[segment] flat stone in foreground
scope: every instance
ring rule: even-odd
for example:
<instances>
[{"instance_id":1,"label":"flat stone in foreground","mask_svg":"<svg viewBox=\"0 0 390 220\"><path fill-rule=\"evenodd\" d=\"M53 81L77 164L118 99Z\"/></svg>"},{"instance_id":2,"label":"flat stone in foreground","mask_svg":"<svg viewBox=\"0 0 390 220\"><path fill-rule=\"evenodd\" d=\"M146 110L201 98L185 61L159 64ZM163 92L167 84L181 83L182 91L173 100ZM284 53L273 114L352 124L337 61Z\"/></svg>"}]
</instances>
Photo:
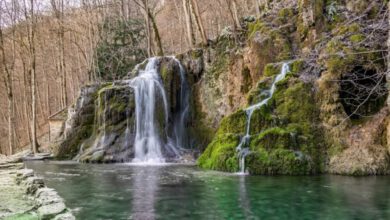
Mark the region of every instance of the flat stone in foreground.
<instances>
[{"instance_id":1,"label":"flat stone in foreground","mask_svg":"<svg viewBox=\"0 0 390 220\"><path fill-rule=\"evenodd\" d=\"M47 220L51 219L60 220L74 220L75 218L71 212L67 209L63 199L59 196L55 190L46 187L42 178L35 176L33 170L27 169L20 169L22 164L17 164L3 163L0 169L0 219L11 220Z\"/></svg>"}]
</instances>

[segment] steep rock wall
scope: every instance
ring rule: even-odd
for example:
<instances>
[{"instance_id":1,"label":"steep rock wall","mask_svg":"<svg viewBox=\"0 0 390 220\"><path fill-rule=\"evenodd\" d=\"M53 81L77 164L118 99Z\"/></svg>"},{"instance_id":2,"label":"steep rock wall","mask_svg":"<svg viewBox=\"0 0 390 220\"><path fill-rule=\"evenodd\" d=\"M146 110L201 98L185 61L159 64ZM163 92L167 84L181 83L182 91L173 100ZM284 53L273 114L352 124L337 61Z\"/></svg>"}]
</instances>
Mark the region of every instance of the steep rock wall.
<instances>
[{"instance_id":1,"label":"steep rock wall","mask_svg":"<svg viewBox=\"0 0 390 220\"><path fill-rule=\"evenodd\" d=\"M222 119L215 136L198 161L199 165L204 168L234 172L238 169L238 155L236 148L245 130L245 113L239 109L263 99L263 92L272 80L271 76L278 72L277 61L290 60L302 60L291 69L295 76L288 79L287 87L280 87L274 101L255 115L255 122L251 124L250 154L246 162L250 173L257 174L306 174L324 172L353 175L388 174L390 165L388 141L388 111L385 101L388 93L385 80L387 48L383 43L388 39L388 23L382 21L388 19L386 2L378 1L367 2L363 1L309 1L303 0L298 2L288 1L276 1L269 4L268 11L260 18L255 21L247 23L247 39L241 53L244 58L244 67L247 68L252 81L249 93L235 93L240 96L247 96L248 100L241 103L238 108L231 109L232 114ZM299 128L301 138L294 140L287 136L297 132L288 129L295 126ZM240 71L231 74L240 76ZM286 118L283 112L290 116Z\"/></svg>"}]
</instances>

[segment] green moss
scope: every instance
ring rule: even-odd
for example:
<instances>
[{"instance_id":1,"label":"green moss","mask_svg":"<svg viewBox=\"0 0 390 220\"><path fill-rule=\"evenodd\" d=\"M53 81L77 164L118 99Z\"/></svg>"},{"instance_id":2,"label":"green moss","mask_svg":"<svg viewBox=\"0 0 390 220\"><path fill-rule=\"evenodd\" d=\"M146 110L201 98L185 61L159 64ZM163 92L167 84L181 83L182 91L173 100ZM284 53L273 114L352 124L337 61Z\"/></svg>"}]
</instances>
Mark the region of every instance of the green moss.
<instances>
[{"instance_id":1,"label":"green moss","mask_svg":"<svg viewBox=\"0 0 390 220\"><path fill-rule=\"evenodd\" d=\"M290 68L290 73L294 75L299 75L299 74L304 68L305 63L304 62L303 60L296 60L292 62L291 61Z\"/></svg>"},{"instance_id":2,"label":"green moss","mask_svg":"<svg viewBox=\"0 0 390 220\"><path fill-rule=\"evenodd\" d=\"M349 37L350 41L354 43L358 43L364 40L365 40L365 36L362 34L356 34L352 35Z\"/></svg>"},{"instance_id":3,"label":"green moss","mask_svg":"<svg viewBox=\"0 0 390 220\"><path fill-rule=\"evenodd\" d=\"M353 23L349 25L343 25L337 28L339 29L336 31L337 35L342 35L350 33L355 33L360 32L361 27L360 26L358 23Z\"/></svg>"},{"instance_id":4,"label":"green moss","mask_svg":"<svg viewBox=\"0 0 390 220\"><path fill-rule=\"evenodd\" d=\"M294 16L294 9L292 8L282 8L278 13L278 15L280 18L289 19Z\"/></svg>"},{"instance_id":5,"label":"green moss","mask_svg":"<svg viewBox=\"0 0 390 220\"><path fill-rule=\"evenodd\" d=\"M299 23L298 21L297 28L297 32L299 36L299 39L302 41L306 39L308 35L309 31L309 30L308 26L304 25L304 24L301 20Z\"/></svg>"},{"instance_id":6,"label":"green moss","mask_svg":"<svg viewBox=\"0 0 390 220\"><path fill-rule=\"evenodd\" d=\"M169 75L169 71L167 65L161 65L160 70L160 72L162 79L164 82L168 80L167 79Z\"/></svg>"},{"instance_id":7,"label":"green moss","mask_svg":"<svg viewBox=\"0 0 390 220\"><path fill-rule=\"evenodd\" d=\"M115 111L119 113L124 112L125 112L127 107L127 103L119 102L115 102L114 104L110 105L110 108Z\"/></svg>"},{"instance_id":8,"label":"green moss","mask_svg":"<svg viewBox=\"0 0 390 220\"><path fill-rule=\"evenodd\" d=\"M314 99L311 94L310 85L306 84L302 82L297 82L292 85L287 85L286 84L287 88L278 88L274 95L273 99L277 114L280 120L288 120L289 122L300 123L311 123L308 120L312 119L316 114L315 103Z\"/></svg>"},{"instance_id":9,"label":"green moss","mask_svg":"<svg viewBox=\"0 0 390 220\"><path fill-rule=\"evenodd\" d=\"M97 95L99 95L99 96L103 93L109 89L112 89L114 87L113 83L109 82L110 83L106 83L102 84L101 88L98 90Z\"/></svg>"},{"instance_id":10,"label":"green moss","mask_svg":"<svg viewBox=\"0 0 390 220\"><path fill-rule=\"evenodd\" d=\"M260 52L265 52L268 54L264 54L264 59L269 57L269 61L280 61L289 59L291 56L291 45L286 36L283 35L280 30L269 27L263 24L259 21L258 21L251 25L253 26L248 27L248 31L249 39L254 38L257 31L261 36L262 40L261 44L259 48Z\"/></svg>"},{"instance_id":11,"label":"green moss","mask_svg":"<svg viewBox=\"0 0 390 220\"><path fill-rule=\"evenodd\" d=\"M217 136L219 135L235 133L234 134L244 133L245 132L246 120L246 115L245 111L241 110L238 110L238 111L222 119L219 128L217 132Z\"/></svg>"},{"instance_id":12,"label":"green moss","mask_svg":"<svg viewBox=\"0 0 390 220\"><path fill-rule=\"evenodd\" d=\"M251 125L250 129L251 139L249 145L252 153L248 157L246 161L246 165L250 173L255 174L282 174L295 175L316 173L322 170L321 155L323 151L321 144L321 136L320 131L317 126L318 120L318 115L314 98L311 91L312 88L310 84L305 84L297 78L290 74L288 78L282 82L278 83L276 92L266 105L254 111L251 120ZM226 135L243 135L245 131L246 119L245 111L241 110L225 118L224 118L218 131L213 143L208 146L205 152L201 157L201 167L226 171L231 165L227 163L238 160L232 156L237 156L232 152L239 142L233 142L225 141ZM219 158L218 155L221 149L230 149L229 153L223 152L224 157ZM296 62L294 69L297 71L302 68L303 62ZM220 162L223 160L227 161L224 163ZM225 155L229 155L228 159Z\"/></svg>"},{"instance_id":13,"label":"green moss","mask_svg":"<svg viewBox=\"0 0 390 220\"><path fill-rule=\"evenodd\" d=\"M191 50L191 58L193 59L197 59L202 57L203 55L203 50L199 49L195 50L197 49L193 50Z\"/></svg>"},{"instance_id":14,"label":"green moss","mask_svg":"<svg viewBox=\"0 0 390 220\"><path fill-rule=\"evenodd\" d=\"M197 162L201 168L217 170L229 172L236 172L238 169L238 161L236 153L236 148L238 144L240 139L238 135L229 134L225 134L216 137L208 146L203 154L199 158Z\"/></svg>"},{"instance_id":15,"label":"green moss","mask_svg":"<svg viewBox=\"0 0 390 220\"><path fill-rule=\"evenodd\" d=\"M210 74L214 80L217 80L221 74L227 72L229 61L230 60L228 55L226 54L220 54L215 60L212 65L210 70Z\"/></svg>"},{"instance_id":16,"label":"green moss","mask_svg":"<svg viewBox=\"0 0 390 220\"><path fill-rule=\"evenodd\" d=\"M260 108L255 110L252 115L251 119L250 128L250 133L252 134L256 134L260 132L268 127L273 125L274 123L274 116L272 112L272 106L268 105L265 105Z\"/></svg>"},{"instance_id":17,"label":"green moss","mask_svg":"<svg viewBox=\"0 0 390 220\"><path fill-rule=\"evenodd\" d=\"M30 213L29 212L25 213L15 214L4 218L4 220L38 220L40 219L38 215L36 213L32 212Z\"/></svg>"},{"instance_id":18,"label":"green moss","mask_svg":"<svg viewBox=\"0 0 390 220\"><path fill-rule=\"evenodd\" d=\"M295 152L290 150L282 149L277 149L270 151L268 151L262 148L260 148L251 154L247 158L247 163L251 165L248 169L251 174L276 175L305 175L313 173L313 170L309 158L299 152Z\"/></svg>"},{"instance_id":19,"label":"green moss","mask_svg":"<svg viewBox=\"0 0 390 220\"><path fill-rule=\"evenodd\" d=\"M253 149L254 150L260 147L269 150L273 149L289 147L290 139L290 132L283 128L277 127L272 127L265 130L259 134L253 136L250 145L252 150Z\"/></svg>"},{"instance_id":20,"label":"green moss","mask_svg":"<svg viewBox=\"0 0 390 220\"><path fill-rule=\"evenodd\" d=\"M248 24L248 37L249 39L253 38L256 33L257 32L262 30L265 26L265 24L260 20L258 20L254 22Z\"/></svg>"},{"instance_id":21,"label":"green moss","mask_svg":"<svg viewBox=\"0 0 390 220\"><path fill-rule=\"evenodd\" d=\"M294 8L283 8L278 12L277 23L281 25L291 22L294 19L295 15L295 13Z\"/></svg>"},{"instance_id":22,"label":"green moss","mask_svg":"<svg viewBox=\"0 0 390 220\"><path fill-rule=\"evenodd\" d=\"M243 82L240 88L240 92L244 94L248 93L249 89L250 90L252 86L252 81L250 73L250 70L246 67L244 67L241 74L242 74Z\"/></svg>"},{"instance_id":23,"label":"green moss","mask_svg":"<svg viewBox=\"0 0 390 220\"><path fill-rule=\"evenodd\" d=\"M272 78L270 77L268 77L261 80L257 83L256 87L252 89L249 93L247 98L249 106L250 105L256 103L268 97L269 93L268 92L270 86L272 82Z\"/></svg>"},{"instance_id":24,"label":"green moss","mask_svg":"<svg viewBox=\"0 0 390 220\"><path fill-rule=\"evenodd\" d=\"M93 124L89 125L85 125L75 128L75 131L71 133L71 135L62 143L61 144L59 148L59 152L57 152L57 158L60 159L71 159L75 156L76 156L82 143L89 138L90 138L93 132Z\"/></svg>"},{"instance_id":25,"label":"green moss","mask_svg":"<svg viewBox=\"0 0 390 220\"><path fill-rule=\"evenodd\" d=\"M274 76L280 73L281 67L281 65L273 63L270 63L266 65L263 72L263 75L267 77L272 76Z\"/></svg>"},{"instance_id":26,"label":"green moss","mask_svg":"<svg viewBox=\"0 0 390 220\"><path fill-rule=\"evenodd\" d=\"M305 42L307 44L303 46L312 46L311 38L309 38L313 36L310 35L311 31L309 31L315 29L317 33L323 32L326 26L324 12L325 1L300 0L299 3L298 7L299 19L297 23L297 31L301 42ZM310 21L306 24L302 18L307 17L303 14L307 12L308 9L312 10L312 15L314 19L313 21Z\"/></svg>"}]
</instances>

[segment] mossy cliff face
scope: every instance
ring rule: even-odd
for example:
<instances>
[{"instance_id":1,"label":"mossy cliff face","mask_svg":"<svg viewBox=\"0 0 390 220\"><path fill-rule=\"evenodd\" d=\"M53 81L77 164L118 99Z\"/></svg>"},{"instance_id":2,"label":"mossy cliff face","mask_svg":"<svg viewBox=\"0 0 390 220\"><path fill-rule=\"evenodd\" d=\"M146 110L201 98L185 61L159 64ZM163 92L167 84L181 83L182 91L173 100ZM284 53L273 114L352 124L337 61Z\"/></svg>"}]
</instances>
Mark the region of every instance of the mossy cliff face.
<instances>
[{"instance_id":1,"label":"mossy cliff face","mask_svg":"<svg viewBox=\"0 0 390 220\"><path fill-rule=\"evenodd\" d=\"M251 152L247 157L246 162L246 167L251 174L289 174L291 175L316 173L322 170L322 160L320 154L324 146L321 146L319 128L315 125L318 121L316 114L316 110L314 97L311 91L312 86L301 81L291 72L285 80L281 81L277 86L277 90L268 104L257 110L253 113L250 132L251 136L251 140L249 144ZM238 171L238 162L236 148L245 131L245 127L247 118L246 114L242 109L223 119L215 137L206 150L198 160L198 164L204 168L235 172ZM259 95L267 89L255 89Z\"/></svg>"},{"instance_id":2,"label":"mossy cliff face","mask_svg":"<svg viewBox=\"0 0 390 220\"><path fill-rule=\"evenodd\" d=\"M130 161L134 156L134 148L133 146L136 133L135 128L136 119L135 118L135 98L133 88L130 86L131 78L137 76L139 71L146 66L147 60L132 71L126 79L117 81L110 83L105 83L83 88L79 98L74 108L74 113L67 123L69 132L59 148L57 157L63 159L74 159L84 162L121 162ZM162 95L156 98L156 129L159 133L163 143L167 142L167 137L173 137L175 119L180 115L182 88L183 84L181 78L180 65L173 57L159 57L157 60L157 70L161 77L162 84L164 88L168 104L168 125L166 120ZM185 128L190 130L190 133L186 139L188 147L199 140L197 134L199 129L191 129L195 116L192 110L189 110L189 116L185 122ZM194 69L187 72L185 78L189 80L188 85L193 84L197 77ZM188 104L194 107L193 100L189 100ZM189 89L187 92L191 93L190 88L184 88Z\"/></svg>"},{"instance_id":3,"label":"mossy cliff face","mask_svg":"<svg viewBox=\"0 0 390 220\"><path fill-rule=\"evenodd\" d=\"M222 118L223 117L237 110L238 108L246 103L245 95L252 86L252 80L248 68L245 66L242 54L236 50L237 46L230 35L226 35L220 37L211 47L207 53L209 54L209 58L206 57L205 67L202 76L199 81L194 87L194 94L199 114L202 116L201 118L206 126L215 129Z\"/></svg>"},{"instance_id":4,"label":"mossy cliff face","mask_svg":"<svg viewBox=\"0 0 390 220\"><path fill-rule=\"evenodd\" d=\"M69 112L74 112L73 114L68 116L69 117L67 121L68 126L65 130L65 140L55 147L54 153L58 158L63 159L72 159L78 153L80 145L83 141L87 139L92 135L94 127L95 111L95 100L97 97L97 92L102 85L94 84L96 85L89 85L82 88L76 103Z\"/></svg>"},{"instance_id":5,"label":"mossy cliff face","mask_svg":"<svg viewBox=\"0 0 390 220\"><path fill-rule=\"evenodd\" d=\"M72 159L77 155L76 159L85 162L102 162L125 161L129 159L133 153L131 140L134 140L134 113L135 104L133 92L127 84L123 83L108 83L104 84L96 85L86 93L82 93L79 98L84 103L75 109L75 114L72 119L77 123L72 123L69 134L65 138L65 140L61 143L57 157L67 159ZM128 133L125 132L127 127L131 129Z\"/></svg>"},{"instance_id":6,"label":"mossy cliff face","mask_svg":"<svg viewBox=\"0 0 390 220\"><path fill-rule=\"evenodd\" d=\"M385 80L387 47L383 42L387 41L388 35L387 30L371 29L376 25L387 19L386 6L387 2L379 1L275 1L269 2L266 13L254 22L246 23L246 42L234 52L243 56L243 66L247 71L249 76L247 81L241 79L239 85L249 84L248 88L237 94L248 99L229 109L219 102L214 94L205 105L212 106L211 101L215 101L219 105L213 113L228 109L223 120L217 119L218 129L211 143L198 160L199 165L204 168L228 171L238 171L238 164L232 165L232 161L237 161L237 153L235 149L245 131L246 113L242 109L251 104L257 103L268 96L267 90L270 86L274 76L280 72L281 64L276 62L293 59L298 61L290 64L291 72L287 78L278 84L277 91L267 105L256 111L252 117L250 149L252 153L247 157L246 164L250 173L255 174L309 174L323 172L352 175L365 175L386 174L390 171L389 119L386 101L388 93ZM234 62L215 63L223 70L218 76L226 74ZM224 87L214 84L208 88L215 90ZM239 76L241 71L233 71L228 74ZM358 16L362 18L348 22L349 18ZM204 108L206 116L210 115L210 108ZM368 30L372 30L373 36L366 35Z\"/></svg>"},{"instance_id":7,"label":"mossy cliff face","mask_svg":"<svg viewBox=\"0 0 390 220\"><path fill-rule=\"evenodd\" d=\"M133 144L135 135L135 107L133 90L126 84L120 83L113 83L115 84L105 86L99 90L97 100L95 100L95 122L94 131L91 137L82 143L82 148L79 152L78 159L83 162L120 162L129 161L133 156L134 152L132 144Z\"/></svg>"},{"instance_id":8,"label":"mossy cliff face","mask_svg":"<svg viewBox=\"0 0 390 220\"><path fill-rule=\"evenodd\" d=\"M386 126L388 115L385 104L387 93L385 78L383 74L386 70L384 55L380 52L383 48L381 41L369 41L365 36L362 24L354 22L348 25L340 26L334 30L334 35L327 43L321 52L319 61L326 69L317 81L320 112L320 116L325 127L325 133L328 147L329 161L329 172L340 174L365 175L370 174L384 174L389 173L390 161L386 144L387 136L382 135ZM359 97L358 95L363 87L371 91L365 97Z\"/></svg>"},{"instance_id":9,"label":"mossy cliff face","mask_svg":"<svg viewBox=\"0 0 390 220\"><path fill-rule=\"evenodd\" d=\"M247 35L248 39L248 46L245 50L244 56L245 62L250 73L251 79L252 84L255 84L263 74L264 67L269 63L271 63L290 59L292 54L292 46L289 41L287 34L290 30L282 29L276 29L272 27L268 21L260 19L254 22L248 24L248 31Z\"/></svg>"},{"instance_id":10,"label":"mossy cliff face","mask_svg":"<svg viewBox=\"0 0 390 220\"><path fill-rule=\"evenodd\" d=\"M271 28L264 24L253 23L248 25L253 34L247 33L243 33L236 37L240 39L238 43L230 32L225 33L212 42L210 47L206 48L201 55L199 53L195 53L194 59L197 60L199 56L203 62L203 70L200 75L198 82L194 83L192 88L195 104L195 111L200 125L195 127L200 127L208 133L212 135L216 130L222 118L236 111L247 104L247 94L256 84L262 73L265 65L270 62L288 59L290 54L291 49L287 39L283 34L278 31ZM240 41L249 37L251 41ZM204 137L209 140L209 137Z\"/></svg>"}]
</instances>

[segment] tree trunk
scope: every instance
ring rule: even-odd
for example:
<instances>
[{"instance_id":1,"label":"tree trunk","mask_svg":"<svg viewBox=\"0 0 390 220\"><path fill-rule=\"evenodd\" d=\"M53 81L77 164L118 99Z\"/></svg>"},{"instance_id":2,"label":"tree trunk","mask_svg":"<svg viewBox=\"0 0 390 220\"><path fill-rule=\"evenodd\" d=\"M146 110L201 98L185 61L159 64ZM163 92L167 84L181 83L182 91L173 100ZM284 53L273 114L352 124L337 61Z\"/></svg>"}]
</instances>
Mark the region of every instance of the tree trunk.
<instances>
[{"instance_id":1,"label":"tree trunk","mask_svg":"<svg viewBox=\"0 0 390 220\"><path fill-rule=\"evenodd\" d=\"M0 26L0 45L3 71L5 74L4 80L6 89L7 97L7 105L8 137L8 155L12 155L14 153L15 145L15 140L14 131L15 127L14 110L13 83L13 71L15 59L15 34L13 29L12 48L12 54L11 67L7 66L9 65L6 59L5 45L4 41L3 32L2 28ZM0 17L0 22L2 22L3 18L1 12Z\"/></svg>"},{"instance_id":2,"label":"tree trunk","mask_svg":"<svg viewBox=\"0 0 390 220\"><path fill-rule=\"evenodd\" d=\"M195 46L196 43L195 38L192 27L191 15L190 10L189 0L182 0L183 4L183 6L185 18L187 33L187 37L188 43L191 48Z\"/></svg>"},{"instance_id":3,"label":"tree trunk","mask_svg":"<svg viewBox=\"0 0 390 220\"><path fill-rule=\"evenodd\" d=\"M157 24L153 15L150 11L150 9L147 9L150 20L151 21L154 33L154 39L157 46L157 51L158 49L157 55L160 56L164 56L161 40ZM148 7L147 5L146 7Z\"/></svg>"},{"instance_id":4,"label":"tree trunk","mask_svg":"<svg viewBox=\"0 0 390 220\"><path fill-rule=\"evenodd\" d=\"M27 69L27 64L24 59L23 57L21 58L23 69L23 81L24 87L23 85L24 91L24 96L25 98L23 99L24 105L24 114L25 118L24 122L27 124L26 129L29 142L32 143L31 131L31 127L30 125L31 121L31 117L30 115L31 111L31 107L29 95L28 91L31 91L31 87L30 82L31 82L29 74L29 72ZM31 146L31 151L32 149L32 144ZM23 56L22 54L19 55ZM29 34L29 29L28 32Z\"/></svg>"},{"instance_id":5,"label":"tree trunk","mask_svg":"<svg viewBox=\"0 0 390 220\"><path fill-rule=\"evenodd\" d=\"M235 23L237 28L240 29L242 28L239 20L238 12L237 7L236 0L231 0L233 15Z\"/></svg>"},{"instance_id":6,"label":"tree trunk","mask_svg":"<svg viewBox=\"0 0 390 220\"><path fill-rule=\"evenodd\" d=\"M261 15L260 10L260 5L259 0L254 0L255 2L256 16L258 18L260 18Z\"/></svg>"},{"instance_id":7,"label":"tree trunk","mask_svg":"<svg viewBox=\"0 0 390 220\"><path fill-rule=\"evenodd\" d=\"M144 5L144 16L146 29L147 43L147 51L148 57L152 57L153 52L152 51L152 39L150 23L149 10L148 6L147 8L148 0L145 0Z\"/></svg>"},{"instance_id":8,"label":"tree trunk","mask_svg":"<svg viewBox=\"0 0 390 220\"><path fill-rule=\"evenodd\" d=\"M15 149L14 142L15 138L14 137L14 128L15 124L14 119L14 105L12 76L11 71L8 67L8 65L6 59L6 55L4 46L4 42L2 30L0 29L0 42L2 61L3 65L3 70L5 74L4 80L6 88L7 94L7 112L8 120L7 118L8 124L8 155L12 155L14 152L13 150Z\"/></svg>"},{"instance_id":9,"label":"tree trunk","mask_svg":"<svg viewBox=\"0 0 390 220\"><path fill-rule=\"evenodd\" d=\"M202 19L200 14L198 5L196 0L191 0L191 4L192 6L193 12L198 29L200 35L202 40L202 44L205 46L207 46L208 43L206 33L204 28Z\"/></svg>"},{"instance_id":10,"label":"tree trunk","mask_svg":"<svg viewBox=\"0 0 390 220\"><path fill-rule=\"evenodd\" d=\"M64 56L65 50L65 44L64 40L65 36L64 19L64 0L51 0L51 2L52 8L54 12L54 16L56 17L58 28L57 32L58 36L58 40L59 62L59 70L61 77L61 97L62 95L61 103L61 107L64 108L68 105L67 84L67 75L66 71L65 54ZM57 7L57 3L58 1L58 5Z\"/></svg>"},{"instance_id":11,"label":"tree trunk","mask_svg":"<svg viewBox=\"0 0 390 220\"><path fill-rule=\"evenodd\" d=\"M226 0L226 1L228 8L230 16L233 22L233 35L236 43L238 43L238 41L237 30L241 29L241 27L238 19L237 10L235 2L235 0Z\"/></svg>"},{"instance_id":12,"label":"tree trunk","mask_svg":"<svg viewBox=\"0 0 390 220\"><path fill-rule=\"evenodd\" d=\"M34 4L34 0L30 0L30 23L29 33L30 41L29 39L30 53L30 62L31 84L31 101L32 117L30 125L31 125L31 143L33 151L34 154L38 153L37 133L36 129L37 125L36 102L36 64L35 41L35 25Z\"/></svg>"},{"instance_id":13,"label":"tree trunk","mask_svg":"<svg viewBox=\"0 0 390 220\"><path fill-rule=\"evenodd\" d=\"M390 28L388 31L387 49L387 72L386 77L387 83L390 83ZM388 14L388 25L390 25L390 2L388 2L388 10L387 8ZM390 96L388 96L387 101L387 105L390 106Z\"/></svg>"}]
</instances>

